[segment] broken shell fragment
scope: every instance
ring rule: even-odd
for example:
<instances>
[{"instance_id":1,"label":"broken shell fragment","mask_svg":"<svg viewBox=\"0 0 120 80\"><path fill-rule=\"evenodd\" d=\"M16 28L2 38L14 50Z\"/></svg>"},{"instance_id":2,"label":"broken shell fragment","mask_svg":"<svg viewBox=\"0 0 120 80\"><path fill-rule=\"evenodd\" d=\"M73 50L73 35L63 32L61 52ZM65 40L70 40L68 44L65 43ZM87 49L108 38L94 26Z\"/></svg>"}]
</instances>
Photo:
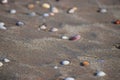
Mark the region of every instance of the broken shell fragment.
<instances>
[{"instance_id":1,"label":"broken shell fragment","mask_svg":"<svg viewBox=\"0 0 120 80\"><path fill-rule=\"evenodd\" d=\"M26 24L23 22L19 21L15 24L18 26L24 26Z\"/></svg>"},{"instance_id":2,"label":"broken shell fragment","mask_svg":"<svg viewBox=\"0 0 120 80\"><path fill-rule=\"evenodd\" d=\"M50 31L53 32L57 32L59 30L56 28L51 28Z\"/></svg>"},{"instance_id":3,"label":"broken shell fragment","mask_svg":"<svg viewBox=\"0 0 120 80\"><path fill-rule=\"evenodd\" d=\"M50 8L50 4L46 3L44 3L43 2L42 7L48 9Z\"/></svg>"},{"instance_id":4,"label":"broken shell fragment","mask_svg":"<svg viewBox=\"0 0 120 80\"><path fill-rule=\"evenodd\" d=\"M70 61L66 60L65 60L60 63L63 65L69 65L70 63Z\"/></svg>"},{"instance_id":5,"label":"broken shell fragment","mask_svg":"<svg viewBox=\"0 0 120 80\"><path fill-rule=\"evenodd\" d=\"M4 22L0 22L0 25L4 26L6 24Z\"/></svg>"},{"instance_id":6,"label":"broken shell fragment","mask_svg":"<svg viewBox=\"0 0 120 80\"><path fill-rule=\"evenodd\" d=\"M10 14L15 14L16 12L16 10L15 9L11 9L10 12Z\"/></svg>"},{"instance_id":7,"label":"broken shell fragment","mask_svg":"<svg viewBox=\"0 0 120 80\"><path fill-rule=\"evenodd\" d=\"M95 74L96 76L101 77L105 76L107 74L105 72L101 71L97 71Z\"/></svg>"},{"instance_id":8,"label":"broken shell fragment","mask_svg":"<svg viewBox=\"0 0 120 80\"><path fill-rule=\"evenodd\" d=\"M100 8L99 12L104 13L108 12L106 11L108 10L104 8Z\"/></svg>"},{"instance_id":9,"label":"broken shell fragment","mask_svg":"<svg viewBox=\"0 0 120 80\"><path fill-rule=\"evenodd\" d=\"M82 37L80 35L76 35L71 37L68 39L74 41L77 40L78 40Z\"/></svg>"},{"instance_id":10,"label":"broken shell fragment","mask_svg":"<svg viewBox=\"0 0 120 80\"><path fill-rule=\"evenodd\" d=\"M3 61L7 63L11 61L10 60L6 58L4 58Z\"/></svg>"},{"instance_id":11,"label":"broken shell fragment","mask_svg":"<svg viewBox=\"0 0 120 80\"><path fill-rule=\"evenodd\" d=\"M1 3L3 4L7 4L8 2L8 0L2 0Z\"/></svg>"},{"instance_id":12,"label":"broken shell fragment","mask_svg":"<svg viewBox=\"0 0 120 80\"><path fill-rule=\"evenodd\" d=\"M7 29L4 25L6 24L4 22L0 22L0 29L6 30Z\"/></svg>"},{"instance_id":13,"label":"broken shell fragment","mask_svg":"<svg viewBox=\"0 0 120 80\"><path fill-rule=\"evenodd\" d=\"M44 13L43 16L45 17L49 17L49 13Z\"/></svg>"},{"instance_id":14,"label":"broken shell fragment","mask_svg":"<svg viewBox=\"0 0 120 80\"><path fill-rule=\"evenodd\" d=\"M33 9L35 7L34 4L28 4L28 9Z\"/></svg>"},{"instance_id":15,"label":"broken shell fragment","mask_svg":"<svg viewBox=\"0 0 120 80\"><path fill-rule=\"evenodd\" d=\"M70 38L66 36L62 36L62 39L66 40Z\"/></svg>"},{"instance_id":16,"label":"broken shell fragment","mask_svg":"<svg viewBox=\"0 0 120 80\"><path fill-rule=\"evenodd\" d=\"M72 77L68 77L63 80L76 80Z\"/></svg>"},{"instance_id":17,"label":"broken shell fragment","mask_svg":"<svg viewBox=\"0 0 120 80\"><path fill-rule=\"evenodd\" d=\"M75 12L77 9L77 7L74 7L70 9L66 12L70 14L71 14Z\"/></svg>"},{"instance_id":18,"label":"broken shell fragment","mask_svg":"<svg viewBox=\"0 0 120 80\"><path fill-rule=\"evenodd\" d=\"M115 23L116 24L120 24L120 20L116 20Z\"/></svg>"},{"instance_id":19,"label":"broken shell fragment","mask_svg":"<svg viewBox=\"0 0 120 80\"><path fill-rule=\"evenodd\" d=\"M80 64L83 66L89 66L91 64L87 61L85 61Z\"/></svg>"},{"instance_id":20,"label":"broken shell fragment","mask_svg":"<svg viewBox=\"0 0 120 80\"><path fill-rule=\"evenodd\" d=\"M56 7L52 7L51 10L52 13L59 13L59 11Z\"/></svg>"},{"instance_id":21,"label":"broken shell fragment","mask_svg":"<svg viewBox=\"0 0 120 80\"><path fill-rule=\"evenodd\" d=\"M3 65L2 61L1 63L0 61L0 67L4 66Z\"/></svg>"},{"instance_id":22,"label":"broken shell fragment","mask_svg":"<svg viewBox=\"0 0 120 80\"><path fill-rule=\"evenodd\" d=\"M46 25L44 24L40 26L40 29L44 30L47 29Z\"/></svg>"},{"instance_id":23,"label":"broken shell fragment","mask_svg":"<svg viewBox=\"0 0 120 80\"><path fill-rule=\"evenodd\" d=\"M30 16L36 16L36 13L34 12L32 12L27 14Z\"/></svg>"}]
</instances>

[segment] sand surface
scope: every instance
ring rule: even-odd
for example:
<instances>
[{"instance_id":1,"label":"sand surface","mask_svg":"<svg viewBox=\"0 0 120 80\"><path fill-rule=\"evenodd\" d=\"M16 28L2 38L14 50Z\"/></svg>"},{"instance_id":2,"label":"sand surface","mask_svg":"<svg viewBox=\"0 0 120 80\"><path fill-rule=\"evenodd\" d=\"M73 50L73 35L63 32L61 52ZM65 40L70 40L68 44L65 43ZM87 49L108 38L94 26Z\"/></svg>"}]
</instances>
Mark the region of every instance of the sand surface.
<instances>
[{"instance_id":1,"label":"sand surface","mask_svg":"<svg viewBox=\"0 0 120 80\"><path fill-rule=\"evenodd\" d=\"M5 5L0 4L0 22L4 22L8 30L0 30L0 58L7 58L12 61L9 63L5 63L0 69L0 80L62 80L67 77L73 77L77 80L119 80L120 72L120 49L115 47L116 44L120 43L120 25L113 24L112 22L116 20L116 19L120 19L120 0L60 0L58 3L54 0L39 0L40 4L35 3L36 0L9 0L9 3ZM50 11L41 7L43 2L47 2L54 6L55 6L59 9L59 13L55 14L55 16L51 16L46 18L41 17L41 13L42 14ZM38 31L38 27L43 23L46 23L48 29L55 27L59 29L58 32L51 32L42 30ZM77 34L81 35L80 39L76 41L62 40L61 35L72 36ZM107 75L103 77L97 77L93 75L97 70L104 71ZM70 8L75 6L79 9L73 14L67 14L66 11ZM66 66L61 65L60 62L63 60L68 60L71 62L70 65ZM84 67L79 65L83 61L90 61L90 66ZM104 14L96 12L100 8L105 8L109 11ZM26 6L31 3L35 5L35 9L29 10ZM16 25L16 21L21 21L25 23L25 25L21 27ZM14 14L10 14L9 11L11 9L16 9L18 13ZM35 12L38 14L33 17L26 15L31 12ZM54 66L58 66L58 69L54 69Z\"/></svg>"}]
</instances>

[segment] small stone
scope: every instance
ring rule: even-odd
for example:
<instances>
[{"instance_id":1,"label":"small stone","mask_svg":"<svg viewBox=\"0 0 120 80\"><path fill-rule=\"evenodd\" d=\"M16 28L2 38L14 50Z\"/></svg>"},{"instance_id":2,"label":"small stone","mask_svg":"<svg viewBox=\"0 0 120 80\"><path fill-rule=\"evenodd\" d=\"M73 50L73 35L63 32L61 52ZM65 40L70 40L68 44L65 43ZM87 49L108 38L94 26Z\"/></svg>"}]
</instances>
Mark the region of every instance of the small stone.
<instances>
[{"instance_id":1,"label":"small stone","mask_svg":"<svg viewBox=\"0 0 120 80\"><path fill-rule=\"evenodd\" d=\"M101 77L105 76L106 74L106 73L102 71L98 71L97 73L96 71L96 76Z\"/></svg>"},{"instance_id":2,"label":"small stone","mask_svg":"<svg viewBox=\"0 0 120 80\"><path fill-rule=\"evenodd\" d=\"M70 9L66 12L70 14L71 14L75 12L77 9L77 7L74 7Z\"/></svg>"},{"instance_id":3,"label":"small stone","mask_svg":"<svg viewBox=\"0 0 120 80\"><path fill-rule=\"evenodd\" d=\"M62 39L67 40L70 38L66 36L62 36Z\"/></svg>"},{"instance_id":4,"label":"small stone","mask_svg":"<svg viewBox=\"0 0 120 80\"><path fill-rule=\"evenodd\" d=\"M49 31L53 32L57 32L59 30L56 28L51 28L51 30Z\"/></svg>"},{"instance_id":5,"label":"small stone","mask_svg":"<svg viewBox=\"0 0 120 80\"><path fill-rule=\"evenodd\" d=\"M74 80L76 79L72 77L68 77L63 80Z\"/></svg>"},{"instance_id":6,"label":"small stone","mask_svg":"<svg viewBox=\"0 0 120 80\"><path fill-rule=\"evenodd\" d=\"M42 7L48 9L50 8L50 4L46 3L44 3L43 2Z\"/></svg>"},{"instance_id":7,"label":"small stone","mask_svg":"<svg viewBox=\"0 0 120 80\"><path fill-rule=\"evenodd\" d=\"M28 4L28 9L33 9L35 7L34 4Z\"/></svg>"},{"instance_id":8,"label":"small stone","mask_svg":"<svg viewBox=\"0 0 120 80\"><path fill-rule=\"evenodd\" d=\"M99 12L104 13L108 12L107 11L107 9L103 8L102 7L99 11Z\"/></svg>"},{"instance_id":9,"label":"small stone","mask_svg":"<svg viewBox=\"0 0 120 80\"><path fill-rule=\"evenodd\" d=\"M85 61L80 64L83 66L89 66L91 64L87 61Z\"/></svg>"},{"instance_id":10,"label":"small stone","mask_svg":"<svg viewBox=\"0 0 120 80\"><path fill-rule=\"evenodd\" d=\"M45 17L49 17L49 13L44 13L43 16Z\"/></svg>"},{"instance_id":11,"label":"small stone","mask_svg":"<svg viewBox=\"0 0 120 80\"><path fill-rule=\"evenodd\" d=\"M75 41L80 39L82 37L80 35L76 35L71 37L70 36L69 40Z\"/></svg>"},{"instance_id":12,"label":"small stone","mask_svg":"<svg viewBox=\"0 0 120 80\"><path fill-rule=\"evenodd\" d=\"M8 0L2 0L1 3L3 4L7 4L8 2Z\"/></svg>"},{"instance_id":13,"label":"small stone","mask_svg":"<svg viewBox=\"0 0 120 80\"><path fill-rule=\"evenodd\" d=\"M2 61L1 63L0 61L0 67L4 66L3 65Z\"/></svg>"},{"instance_id":14,"label":"small stone","mask_svg":"<svg viewBox=\"0 0 120 80\"><path fill-rule=\"evenodd\" d=\"M6 62L6 63L10 62L10 60L6 58L5 57L4 62Z\"/></svg>"},{"instance_id":15,"label":"small stone","mask_svg":"<svg viewBox=\"0 0 120 80\"><path fill-rule=\"evenodd\" d=\"M31 16L36 16L36 13L34 12L32 12L27 15Z\"/></svg>"},{"instance_id":16,"label":"small stone","mask_svg":"<svg viewBox=\"0 0 120 80\"><path fill-rule=\"evenodd\" d=\"M59 13L59 11L56 7L52 7L51 10L52 13Z\"/></svg>"},{"instance_id":17,"label":"small stone","mask_svg":"<svg viewBox=\"0 0 120 80\"><path fill-rule=\"evenodd\" d=\"M15 14L16 12L16 10L15 9L11 9L10 12L10 14Z\"/></svg>"},{"instance_id":18,"label":"small stone","mask_svg":"<svg viewBox=\"0 0 120 80\"><path fill-rule=\"evenodd\" d=\"M47 29L46 25L44 24L40 26L40 29L44 30Z\"/></svg>"},{"instance_id":19,"label":"small stone","mask_svg":"<svg viewBox=\"0 0 120 80\"><path fill-rule=\"evenodd\" d=\"M66 60L65 60L60 63L63 65L69 65L70 63L70 61Z\"/></svg>"},{"instance_id":20,"label":"small stone","mask_svg":"<svg viewBox=\"0 0 120 80\"><path fill-rule=\"evenodd\" d=\"M24 22L19 21L15 24L18 26L24 26L25 25Z\"/></svg>"}]
</instances>

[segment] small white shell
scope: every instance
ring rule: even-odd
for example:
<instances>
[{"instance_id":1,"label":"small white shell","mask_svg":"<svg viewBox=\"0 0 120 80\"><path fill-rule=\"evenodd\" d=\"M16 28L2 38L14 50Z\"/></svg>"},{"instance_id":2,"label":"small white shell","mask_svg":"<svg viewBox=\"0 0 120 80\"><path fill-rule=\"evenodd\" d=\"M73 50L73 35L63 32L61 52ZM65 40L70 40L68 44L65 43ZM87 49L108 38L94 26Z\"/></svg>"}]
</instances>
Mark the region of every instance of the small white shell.
<instances>
[{"instance_id":1,"label":"small white shell","mask_svg":"<svg viewBox=\"0 0 120 80\"><path fill-rule=\"evenodd\" d=\"M101 9L100 10L101 13L106 13L107 11L107 9L103 8Z\"/></svg>"},{"instance_id":2,"label":"small white shell","mask_svg":"<svg viewBox=\"0 0 120 80\"><path fill-rule=\"evenodd\" d=\"M0 22L0 25L4 26L6 24L4 22Z\"/></svg>"},{"instance_id":3,"label":"small white shell","mask_svg":"<svg viewBox=\"0 0 120 80\"><path fill-rule=\"evenodd\" d=\"M71 77L68 77L63 80L75 80L75 79Z\"/></svg>"},{"instance_id":4,"label":"small white shell","mask_svg":"<svg viewBox=\"0 0 120 80\"><path fill-rule=\"evenodd\" d=\"M1 2L4 4L8 3L8 0L2 0Z\"/></svg>"},{"instance_id":5,"label":"small white shell","mask_svg":"<svg viewBox=\"0 0 120 80\"><path fill-rule=\"evenodd\" d=\"M70 63L70 61L66 60L65 60L60 63L63 65L69 65Z\"/></svg>"},{"instance_id":6,"label":"small white shell","mask_svg":"<svg viewBox=\"0 0 120 80\"><path fill-rule=\"evenodd\" d=\"M49 13L44 13L43 16L45 17L49 17Z\"/></svg>"},{"instance_id":7,"label":"small white shell","mask_svg":"<svg viewBox=\"0 0 120 80\"><path fill-rule=\"evenodd\" d=\"M0 29L6 30L7 28L5 26L1 25L0 24Z\"/></svg>"},{"instance_id":8,"label":"small white shell","mask_svg":"<svg viewBox=\"0 0 120 80\"><path fill-rule=\"evenodd\" d=\"M24 22L19 21L15 24L18 26L24 26L25 25Z\"/></svg>"},{"instance_id":9,"label":"small white shell","mask_svg":"<svg viewBox=\"0 0 120 80\"><path fill-rule=\"evenodd\" d=\"M58 69L58 66L54 66L54 69Z\"/></svg>"},{"instance_id":10,"label":"small white shell","mask_svg":"<svg viewBox=\"0 0 120 80\"><path fill-rule=\"evenodd\" d=\"M62 36L62 39L66 40L70 38L66 36Z\"/></svg>"},{"instance_id":11,"label":"small white shell","mask_svg":"<svg viewBox=\"0 0 120 80\"><path fill-rule=\"evenodd\" d=\"M4 58L4 62L8 63L9 61L10 63L10 60L6 58Z\"/></svg>"},{"instance_id":12,"label":"small white shell","mask_svg":"<svg viewBox=\"0 0 120 80\"><path fill-rule=\"evenodd\" d=\"M106 73L102 71L98 71L96 74L96 76L101 77L105 76L106 74Z\"/></svg>"},{"instance_id":13,"label":"small white shell","mask_svg":"<svg viewBox=\"0 0 120 80\"><path fill-rule=\"evenodd\" d=\"M16 10L15 9L11 9L10 12L10 14L15 14L16 12Z\"/></svg>"},{"instance_id":14,"label":"small white shell","mask_svg":"<svg viewBox=\"0 0 120 80\"><path fill-rule=\"evenodd\" d=\"M52 7L51 10L51 12L56 13L60 12L59 11L56 7Z\"/></svg>"},{"instance_id":15,"label":"small white shell","mask_svg":"<svg viewBox=\"0 0 120 80\"><path fill-rule=\"evenodd\" d=\"M36 13L34 12L32 12L27 15L31 16L36 16Z\"/></svg>"},{"instance_id":16,"label":"small white shell","mask_svg":"<svg viewBox=\"0 0 120 80\"><path fill-rule=\"evenodd\" d=\"M45 25L41 25L40 28L40 29L45 30L47 27Z\"/></svg>"},{"instance_id":17,"label":"small white shell","mask_svg":"<svg viewBox=\"0 0 120 80\"><path fill-rule=\"evenodd\" d=\"M51 30L49 31L53 32L57 32L59 30L56 28L51 28Z\"/></svg>"},{"instance_id":18,"label":"small white shell","mask_svg":"<svg viewBox=\"0 0 120 80\"><path fill-rule=\"evenodd\" d=\"M2 61L1 63L0 61L0 67L4 66L3 65Z\"/></svg>"}]
</instances>

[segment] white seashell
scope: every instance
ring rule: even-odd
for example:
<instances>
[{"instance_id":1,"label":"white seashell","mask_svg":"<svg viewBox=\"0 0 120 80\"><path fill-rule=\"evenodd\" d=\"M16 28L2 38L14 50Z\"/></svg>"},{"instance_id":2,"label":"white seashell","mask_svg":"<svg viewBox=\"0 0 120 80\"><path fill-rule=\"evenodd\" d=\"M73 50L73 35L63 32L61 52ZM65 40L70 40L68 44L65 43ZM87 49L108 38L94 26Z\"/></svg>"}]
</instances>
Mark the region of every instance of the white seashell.
<instances>
[{"instance_id":1,"label":"white seashell","mask_svg":"<svg viewBox=\"0 0 120 80\"><path fill-rule=\"evenodd\" d=\"M4 26L6 24L4 22L0 22L0 25Z\"/></svg>"},{"instance_id":2,"label":"white seashell","mask_svg":"<svg viewBox=\"0 0 120 80\"><path fill-rule=\"evenodd\" d=\"M56 13L60 12L59 11L56 7L52 7L51 10L51 12Z\"/></svg>"},{"instance_id":3,"label":"white seashell","mask_svg":"<svg viewBox=\"0 0 120 80\"><path fill-rule=\"evenodd\" d=\"M63 80L75 80L75 79L71 77L68 77Z\"/></svg>"},{"instance_id":4,"label":"white seashell","mask_svg":"<svg viewBox=\"0 0 120 80\"><path fill-rule=\"evenodd\" d=\"M39 27L41 28L39 29L45 30L47 27L44 25L43 25Z\"/></svg>"},{"instance_id":5,"label":"white seashell","mask_svg":"<svg viewBox=\"0 0 120 80\"><path fill-rule=\"evenodd\" d=\"M2 0L1 2L4 4L8 3L8 0Z\"/></svg>"},{"instance_id":6,"label":"white seashell","mask_svg":"<svg viewBox=\"0 0 120 80\"><path fill-rule=\"evenodd\" d=\"M43 15L44 17L48 17L49 15L49 13L44 13Z\"/></svg>"},{"instance_id":7,"label":"white seashell","mask_svg":"<svg viewBox=\"0 0 120 80\"><path fill-rule=\"evenodd\" d=\"M70 63L70 61L66 60L65 60L60 63L63 65L69 65Z\"/></svg>"},{"instance_id":8,"label":"white seashell","mask_svg":"<svg viewBox=\"0 0 120 80\"><path fill-rule=\"evenodd\" d=\"M54 69L58 69L58 66L54 66Z\"/></svg>"},{"instance_id":9,"label":"white seashell","mask_svg":"<svg viewBox=\"0 0 120 80\"><path fill-rule=\"evenodd\" d=\"M59 30L56 28L51 28L51 30L49 31L53 32L57 32Z\"/></svg>"},{"instance_id":10,"label":"white seashell","mask_svg":"<svg viewBox=\"0 0 120 80\"><path fill-rule=\"evenodd\" d=\"M18 26L24 26L25 24L23 22L19 21L15 24Z\"/></svg>"},{"instance_id":11,"label":"white seashell","mask_svg":"<svg viewBox=\"0 0 120 80\"><path fill-rule=\"evenodd\" d=\"M11 9L10 12L10 14L15 14L16 12L16 10L15 9Z\"/></svg>"},{"instance_id":12,"label":"white seashell","mask_svg":"<svg viewBox=\"0 0 120 80\"><path fill-rule=\"evenodd\" d=\"M103 8L101 9L100 10L101 13L106 13L107 11L107 9Z\"/></svg>"},{"instance_id":13,"label":"white seashell","mask_svg":"<svg viewBox=\"0 0 120 80\"><path fill-rule=\"evenodd\" d=\"M7 28L5 26L1 25L0 24L0 29L6 30Z\"/></svg>"},{"instance_id":14,"label":"white seashell","mask_svg":"<svg viewBox=\"0 0 120 80\"><path fill-rule=\"evenodd\" d=\"M32 12L27 15L31 16L36 16L36 13L34 12Z\"/></svg>"},{"instance_id":15,"label":"white seashell","mask_svg":"<svg viewBox=\"0 0 120 80\"><path fill-rule=\"evenodd\" d=\"M1 63L0 61L0 67L4 66L3 65L2 61Z\"/></svg>"},{"instance_id":16,"label":"white seashell","mask_svg":"<svg viewBox=\"0 0 120 80\"><path fill-rule=\"evenodd\" d=\"M66 36L61 36L63 37L61 38L66 40L70 38Z\"/></svg>"},{"instance_id":17,"label":"white seashell","mask_svg":"<svg viewBox=\"0 0 120 80\"><path fill-rule=\"evenodd\" d=\"M74 13L77 9L77 7L74 7L68 10L69 15L70 14Z\"/></svg>"},{"instance_id":18,"label":"white seashell","mask_svg":"<svg viewBox=\"0 0 120 80\"><path fill-rule=\"evenodd\" d=\"M98 71L96 74L96 76L102 77L106 75L106 73L102 71Z\"/></svg>"},{"instance_id":19,"label":"white seashell","mask_svg":"<svg viewBox=\"0 0 120 80\"><path fill-rule=\"evenodd\" d=\"M4 58L4 62L8 63L9 61L10 63L10 60L6 58Z\"/></svg>"}]
</instances>

